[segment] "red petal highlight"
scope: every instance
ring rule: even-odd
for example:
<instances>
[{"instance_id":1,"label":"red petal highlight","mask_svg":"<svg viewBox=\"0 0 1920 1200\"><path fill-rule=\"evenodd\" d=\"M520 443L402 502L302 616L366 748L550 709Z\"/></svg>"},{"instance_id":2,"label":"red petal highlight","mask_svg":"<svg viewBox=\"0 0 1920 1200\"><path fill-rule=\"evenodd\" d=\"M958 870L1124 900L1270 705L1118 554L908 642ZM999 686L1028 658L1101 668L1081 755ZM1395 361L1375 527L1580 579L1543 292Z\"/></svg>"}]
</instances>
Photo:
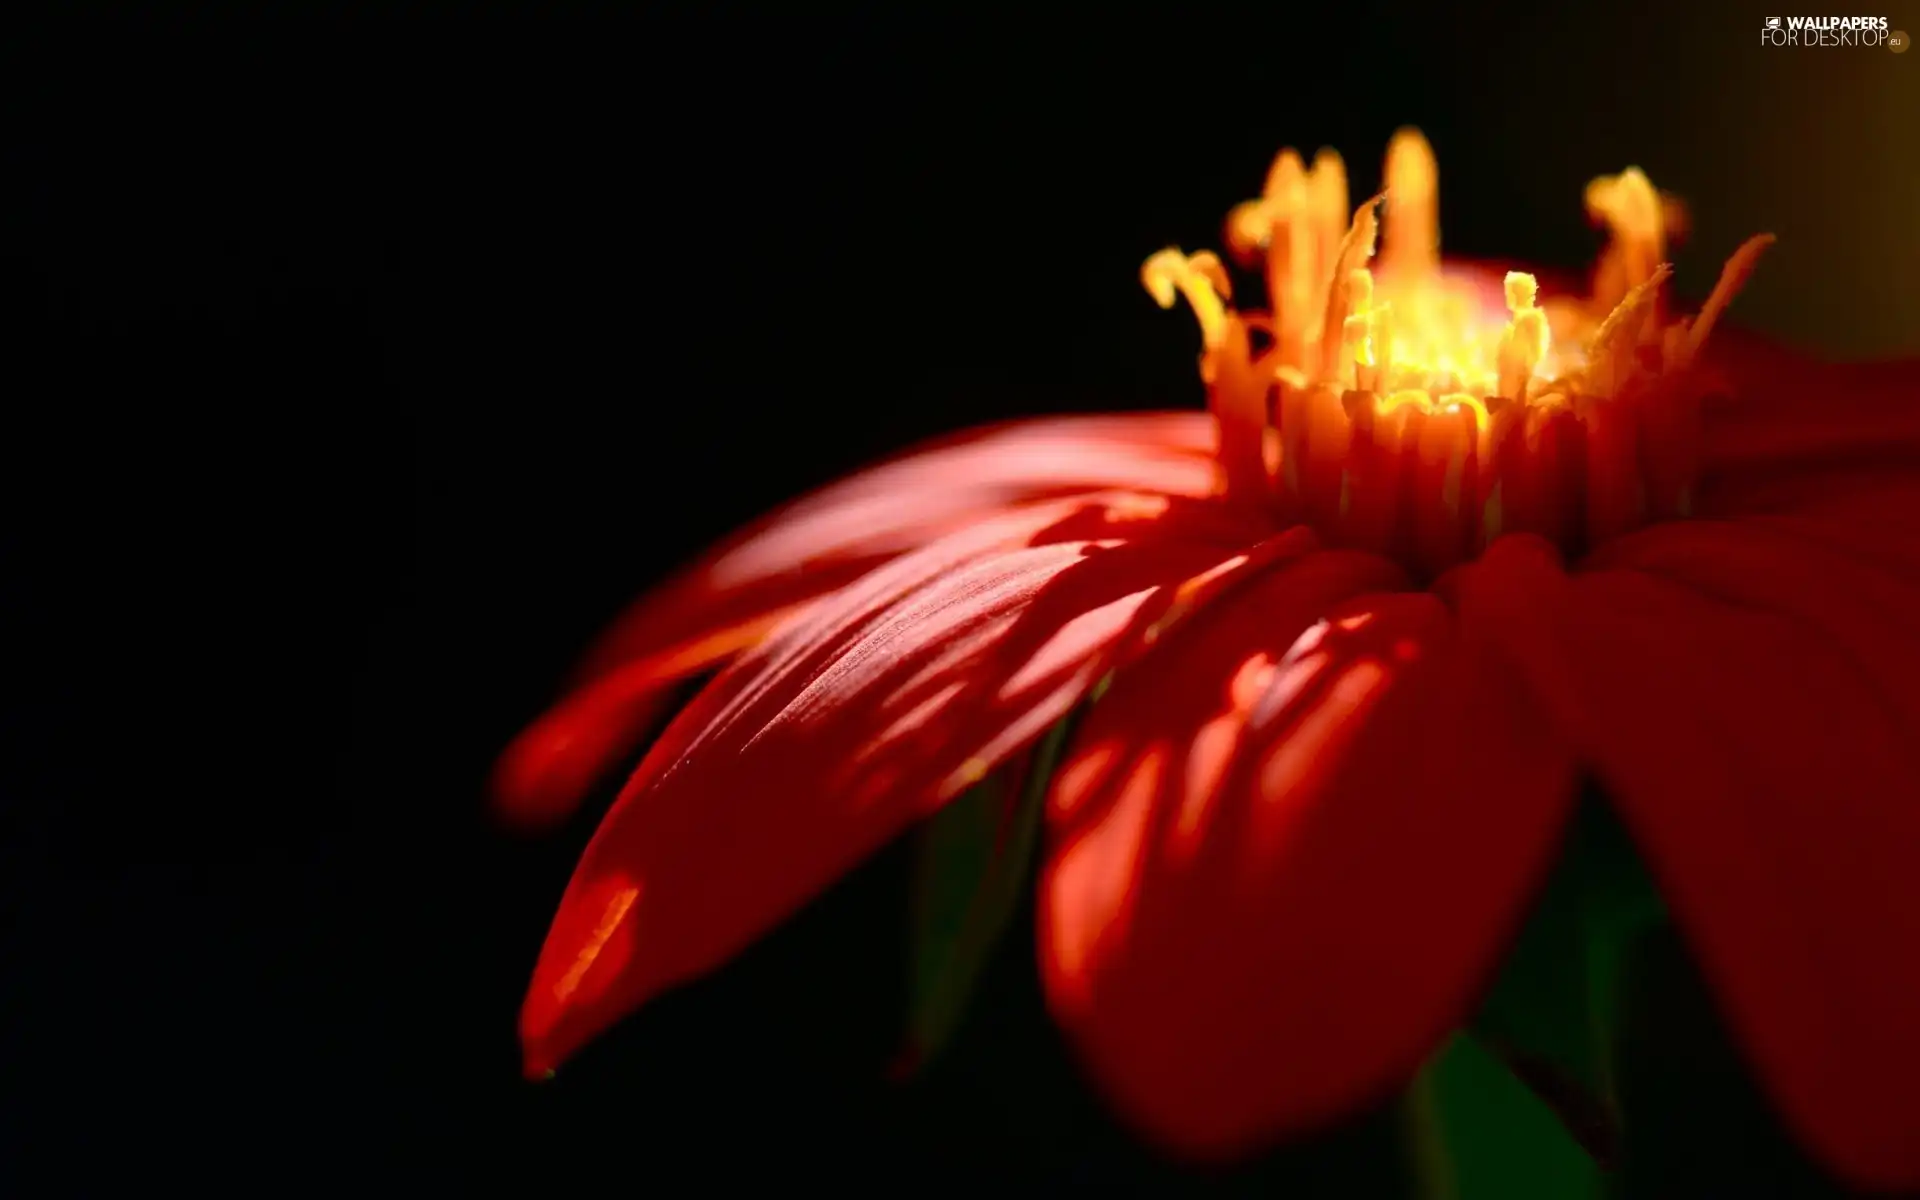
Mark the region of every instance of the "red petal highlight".
<instances>
[{"instance_id":1,"label":"red petal highlight","mask_svg":"<svg viewBox=\"0 0 1920 1200\"><path fill-rule=\"evenodd\" d=\"M986 514L1040 498L1111 489L1197 498L1216 491L1219 471L1211 456L1216 437L1211 417L1203 413L1168 412L1033 420L975 430L907 453L785 506L736 535L614 623L586 659L588 673L705 633L740 613L757 613L840 586L886 558L919 547Z\"/></svg>"},{"instance_id":2,"label":"red petal highlight","mask_svg":"<svg viewBox=\"0 0 1920 1200\"><path fill-rule=\"evenodd\" d=\"M1402 1082L1470 1006L1549 860L1570 799L1570 758L1510 669L1459 631L1440 600L1425 594L1349 596L1396 582L1397 570L1363 555L1326 553L1245 584L1113 689L1090 714L1048 803L1053 849L1042 880L1039 917L1042 965L1051 1005L1116 1107L1164 1145L1195 1157L1230 1156L1352 1112Z\"/></svg>"},{"instance_id":3,"label":"red petal highlight","mask_svg":"<svg viewBox=\"0 0 1920 1200\"><path fill-rule=\"evenodd\" d=\"M495 771L495 799L503 816L527 826L549 823L567 814L586 791L630 754L646 730L667 685L713 662L713 655L696 651L690 654L671 652L638 660L589 682L552 709L510 745ZM852 601L856 606L873 595L894 598L939 572L1008 546L1031 544L1072 519L1099 524L1110 510L1103 502L1060 499L1023 506L981 521L928 547L905 571L870 576L878 591L858 590ZM778 627L783 619L801 623L813 605L805 604L766 617L750 629L737 632L735 650L747 648Z\"/></svg>"},{"instance_id":4,"label":"red petal highlight","mask_svg":"<svg viewBox=\"0 0 1920 1200\"><path fill-rule=\"evenodd\" d=\"M587 657L577 689L548 711L509 748L496 769L493 788L497 809L517 825L545 825L566 816L593 785L628 758L650 725L667 686L715 666L754 643L781 621L902 552L929 543L992 514L1040 498L1114 488L1143 488L1148 496L1204 497L1217 483L1211 419L1202 413L1151 413L1032 421L974 431L863 472L774 513L643 599L616 621Z\"/></svg>"},{"instance_id":5,"label":"red petal highlight","mask_svg":"<svg viewBox=\"0 0 1920 1200\"><path fill-rule=\"evenodd\" d=\"M1098 681L1108 651L1156 589L1203 571L1229 552L1205 543L1152 538L1131 544L1073 541L957 558L944 544L898 560L781 631L726 672L672 725L635 775L582 858L544 947L522 1015L528 1071L541 1073L658 991L715 967L815 895L866 854L1038 737Z\"/></svg>"},{"instance_id":6,"label":"red petal highlight","mask_svg":"<svg viewBox=\"0 0 1920 1200\"><path fill-rule=\"evenodd\" d=\"M514 739L496 765L491 788L499 814L515 824L533 828L563 819L608 772L630 757L658 714L671 684L757 643L782 622L806 610L804 603L734 625L707 639L623 664L572 692Z\"/></svg>"},{"instance_id":7,"label":"red petal highlight","mask_svg":"<svg viewBox=\"0 0 1920 1200\"><path fill-rule=\"evenodd\" d=\"M1686 523L1650 529L1607 548L1606 569L1529 603L1557 613L1562 661L1581 694L1583 738L1687 934L1727 1016L1784 1117L1831 1166L1864 1186L1920 1187L1920 1112L1911 1101L1912 1081L1920 1072L1920 1025L1913 1018L1920 987L1920 889L1912 880L1920 846L1920 641L1911 632L1920 575L1900 579L1857 557L1778 528Z\"/></svg>"}]
</instances>

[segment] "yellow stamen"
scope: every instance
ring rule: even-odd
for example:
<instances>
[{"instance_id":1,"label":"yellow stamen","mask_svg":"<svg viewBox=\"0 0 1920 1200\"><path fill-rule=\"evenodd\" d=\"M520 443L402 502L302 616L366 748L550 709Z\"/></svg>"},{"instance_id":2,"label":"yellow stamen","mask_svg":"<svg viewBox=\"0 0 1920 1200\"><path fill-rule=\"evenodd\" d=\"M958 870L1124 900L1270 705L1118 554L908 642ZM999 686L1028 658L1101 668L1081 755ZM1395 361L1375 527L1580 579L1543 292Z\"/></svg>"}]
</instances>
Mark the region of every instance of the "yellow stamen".
<instances>
[{"instance_id":1,"label":"yellow stamen","mask_svg":"<svg viewBox=\"0 0 1920 1200\"><path fill-rule=\"evenodd\" d=\"M1355 278L1364 277L1362 285L1370 302L1372 279L1363 266L1374 254L1378 225L1375 211L1383 197L1375 196L1356 210L1338 251L1332 282L1324 312L1320 342L1322 371L1338 373L1346 361L1339 353L1344 345L1342 333L1347 316L1354 310L1351 296Z\"/></svg>"},{"instance_id":2,"label":"yellow stamen","mask_svg":"<svg viewBox=\"0 0 1920 1200\"><path fill-rule=\"evenodd\" d=\"M1252 265L1268 247L1272 224L1272 220L1265 201L1256 199L1241 203L1230 210L1225 226L1225 238L1230 255L1241 265Z\"/></svg>"},{"instance_id":3,"label":"yellow stamen","mask_svg":"<svg viewBox=\"0 0 1920 1200\"><path fill-rule=\"evenodd\" d=\"M1231 282L1217 256L1204 250L1189 257L1177 248L1168 248L1149 258L1141 269L1141 282L1160 307L1170 310L1179 295L1185 296L1201 327L1204 347L1210 351L1218 348L1227 328L1225 300L1231 300Z\"/></svg>"},{"instance_id":4,"label":"yellow stamen","mask_svg":"<svg viewBox=\"0 0 1920 1200\"><path fill-rule=\"evenodd\" d=\"M1398 131L1389 143L1384 168L1385 189L1388 193L1382 251L1381 273L1403 280L1422 279L1437 274L1439 267L1439 232L1437 198L1437 164L1432 148L1420 131L1409 128Z\"/></svg>"},{"instance_id":5,"label":"yellow stamen","mask_svg":"<svg viewBox=\"0 0 1920 1200\"><path fill-rule=\"evenodd\" d=\"M1537 282L1533 276L1519 272L1508 272L1504 281L1506 301L1513 318L1502 335L1496 354L1498 377L1498 396L1514 400L1525 400L1528 384L1546 356L1552 340L1545 313L1536 306Z\"/></svg>"},{"instance_id":6,"label":"yellow stamen","mask_svg":"<svg viewBox=\"0 0 1920 1200\"><path fill-rule=\"evenodd\" d=\"M1357 315L1364 315L1370 311L1373 303L1373 279L1370 270L1358 267L1350 272L1348 278L1348 292L1350 311Z\"/></svg>"},{"instance_id":7,"label":"yellow stamen","mask_svg":"<svg viewBox=\"0 0 1920 1200\"><path fill-rule=\"evenodd\" d=\"M1306 169L1297 151L1283 150L1269 171L1262 196L1270 221L1266 265L1269 304L1274 317L1277 340L1284 358L1296 356L1304 343L1308 321L1307 306L1317 268L1313 258L1317 237L1308 200Z\"/></svg>"},{"instance_id":8,"label":"yellow stamen","mask_svg":"<svg viewBox=\"0 0 1920 1200\"><path fill-rule=\"evenodd\" d=\"M1342 158L1332 149L1321 149L1316 155L1307 177L1308 204L1316 234L1315 269L1309 294L1314 297L1322 296L1329 285L1339 257L1341 243L1349 217L1349 193L1347 176Z\"/></svg>"},{"instance_id":9,"label":"yellow stamen","mask_svg":"<svg viewBox=\"0 0 1920 1200\"><path fill-rule=\"evenodd\" d=\"M1537 281L1531 274L1520 272L1508 272L1503 279L1503 291L1509 311L1517 314L1535 308L1538 290Z\"/></svg>"},{"instance_id":10,"label":"yellow stamen","mask_svg":"<svg viewBox=\"0 0 1920 1200\"><path fill-rule=\"evenodd\" d=\"M1238 312L1218 258L1163 250L1144 265L1141 280L1163 307L1185 294L1203 329L1209 408L1218 420L1225 492L1238 502L1281 505L1334 544L1358 544L1428 571L1441 570L1506 532L1538 533L1571 553L1642 524L1691 512L1703 383L1688 367L1772 238L1753 238L1732 257L1696 319L1671 321L1663 313L1667 242L1686 226L1685 210L1634 167L1587 188L1587 210L1610 231L1590 297L1544 297L1534 275L1510 272L1495 302L1480 272L1447 270L1440 265L1436 167L1431 147L1415 130L1397 133L1385 159L1386 190L1347 213L1347 176L1340 156L1321 150L1308 168L1292 150L1276 156L1261 196L1234 209L1226 225L1227 243L1249 268L1264 253L1269 312ZM1253 355L1252 331L1270 334L1272 346Z\"/></svg>"},{"instance_id":11,"label":"yellow stamen","mask_svg":"<svg viewBox=\"0 0 1920 1200\"><path fill-rule=\"evenodd\" d=\"M1718 319L1745 284L1757 267L1760 256L1777 239L1769 233L1754 236L1743 243L1727 261L1713 290L1687 334L1684 349L1680 357L1680 365L1687 365L1699 354Z\"/></svg>"},{"instance_id":12,"label":"yellow stamen","mask_svg":"<svg viewBox=\"0 0 1920 1200\"><path fill-rule=\"evenodd\" d=\"M1587 352L1588 362L1582 381L1589 393L1598 396L1608 396L1618 389L1632 365L1632 357L1639 343L1648 318L1653 311L1659 291L1671 274L1671 267L1660 263L1650 277L1632 289L1614 308L1593 336Z\"/></svg>"},{"instance_id":13,"label":"yellow stamen","mask_svg":"<svg viewBox=\"0 0 1920 1200\"><path fill-rule=\"evenodd\" d=\"M1304 181L1305 165L1299 153L1291 148L1285 148L1276 157L1269 170L1263 189L1263 198L1270 202L1286 200L1295 188Z\"/></svg>"},{"instance_id":14,"label":"yellow stamen","mask_svg":"<svg viewBox=\"0 0 1920 1200\"><path fill-rule=\"evenodd\" d=\"M1451 393L1442 397L1440 404L1442 410L1465 408L1473 413L1477 429L1485 429L1489 424L1491 419L1488 409L1481 399L1468 393Z\"/></svg>"},{"instance_id":15,"label":"yellow stamen","mask_svg":"<svg viewBox=\"0 0 1920 1200\"><path fill-rule=\"evenodd\" d=\"M1366 349L1369 378L1365 386L1377 391L1384 387L1385 377L1391 372L1393 363L1393 310L1390 302L1374 305L1367 314L1369 329Z\"/></svg>"},{"instance_id":16,"label":"yellow stamen","mask_svg":"<svg viewBox=\"0 0 1920 1200\"><path fill-rule=\"evenodd\" d=\"M1342 323L1339 360L1341 365L1340 381L1363 387L1368 385L1357 382L1360 368L1373 366L1368 345L1372 330L1371 317L1373 282L1369 271L1362 268L1349 272L1345 291L1349 314Z\"/></svg>"},{"instance_id":17,"label":"yellow stamen","mask_svg":"<svg viewBox=\"0 0 1920 1200\"><path fill-rule=\"evenodd\" d=\"M1594 302L1604 310L1612 308L1630 291L1646 281L1663 261L1666 251L1665 208L1647 176L1638 167L1630 167L1617 176L1598 177L1587 185L1585 200L1590 217L1608 228L1611 241L1603 253L1597 270Z\"/></svg>"}]
</instances>

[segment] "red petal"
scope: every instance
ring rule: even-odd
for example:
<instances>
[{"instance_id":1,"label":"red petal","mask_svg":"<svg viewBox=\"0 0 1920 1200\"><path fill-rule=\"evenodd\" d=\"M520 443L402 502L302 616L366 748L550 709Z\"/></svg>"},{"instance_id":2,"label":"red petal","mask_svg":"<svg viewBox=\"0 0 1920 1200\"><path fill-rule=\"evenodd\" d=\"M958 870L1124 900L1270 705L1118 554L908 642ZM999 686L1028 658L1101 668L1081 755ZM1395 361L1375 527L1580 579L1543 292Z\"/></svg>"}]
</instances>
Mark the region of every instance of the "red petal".
<instances>
[{"instance_id":1,"label":"red petal","mask_svg":"<svg viewBox=\"0 0 1920 1200\"><path fill-rule=\"evenodd\" d=\"M1213 435L1209 418L1200 412L1051 419L981 430L861 473L773 514L636 604L602 638L587 660L580 687L538 720L509 748L496 769L493 791L500 812L518 824L543 824L564 817L600 778L631 755L672 683L722 663L788 617L897 554L968 526L985 516L1037 498L1112 487L1143 487L1149 494L1204 495L1211 491L1217 471L1208 455Z\"/></svg>"},{"instance_id":2,"label":"red petal","mask_svg":"<svg viewBox=\"0 0 1920 1200\"><path fill-rule=\"evenodd\" d=\"M1106 652L1155 588L1202 571L1226 553L1211 544L1151 539L1117 546L1077 541L1001 552L957 563L943 546L904 557L782 631L722 675L671 727L640 768L582 857L542 953L523 1012L522 1035L530 1073L547 1069L658 991L717 966L812 897L861 858L1038 737L1098 680Z\"/></svg>"},{"instance_id":3,"label":"red petal","mask_svg":"<svg viewBox=\"0 0 1920 1200\"><path fill-rule=\"evenodd\" d=\"M531 828L563 819L608 772L630 756L662 708L670 684L759 642L782 622L806 610L805 603L732 626L709 639L625 663L570 693L515 738L496 764L491 788L499 814L513 823Z\"/></svg>"},{"instance_id":4,"label":"red petal","mask_svg":"<svg viewBox=\"0 0 1920 1200\"><path fill-rule=\"evenodd\" d=\"M501 757L494 780L496 802L504 816L525 825L549 822L567 814L589 788L630 753L647 728L667 685L711 662L712 657L697 650L690 654L670 652L633 661L580 687L521 734ZM902 575L896 572L875 578L881 596L896 597L940 570L955 567L1006 546L1032 544L1070 519L1105 513L1099 502L1061 500L1026 505L981 521L928 547ZM803 625L811 603L766 616L760 625L735 632L732 653L756 643L783 623ZM856 603L873 593L863 591L849 602Z\"/></svg>"},{"instance_id":5,"label":"red petal","mask_svg":"<svg viewBox=\"0 0 1920 1200\"><path fill-rule=\"evenodd\" d=\"M1211 456L1216 436L1206 413L1167 412L1040 419L970 431L877 465L785 506L733 537L615 621L587 658L588 673L703 635L744 615L761 613L842 585L872 566L1009 506L1045 497L1112 489L1198 498L1214 492L1219 474Z\"/></svg>"},{"instance_id":6,"label":"red petal","mask_svg":"<svg viewBox=\"0 0 1920 1200\"><path fill-rule=\"evenodd\" d=\"M1842 366L1813 364L1776 353L1757 360L1767 368L1760 372L1751 356L1730 361L1734 394L1709 408L1700 511L1731 515L1763 505L1775 508L1795 493L1816 499L1830 489L1849 490L1882 478L1889 467L1911 479L1920 462L1920 361Z\"/></svg>"},{"instance_id":7,"label":"red petal","mask_svg":"<svg viewBox=\"0 0 1920 1200\"><path fill-rule=\"evenodd\" d=\"M1442 603L1429 594L1371 595L1342 606L1344 596L1394 583L1394 569L1363 556L1326 553L1244 585L1114 688L1089 715L1049 800L1053 851L1041 884L1039 937L1049 1000L1116 1107L1166 1146L1197 1156L1227 1156L1354 1111L1404 1080L1470 1006L1551 854L1571 788L1570 760L1508 668L1460 635Z\"/></svg>"},{"instance_id":8,"label":"red petal","mask_svg":"<svg viewBox=\"0 0 1920 1200\"><path fill-rule=\"evenodd\" d=\"M1698 509L1703 515L1741 517L1843 548L1903 575L1920 571L1920 362L1833 367L1747 344L1733 362L1738 392L1714 413Z\"/></svg>"},{"instance_id":9,"label":"red petal","mask_svg":"<svg viewBox=\"0 0 1920 1200\"><path fill-rule=\"evenodd\" d=\"M1920 853L1920 643L1910 623L1920 588L1857 558L1775 529L1684 522L1652 529L1608 547L1605 570L1517 601L1557 617L1561 664L1580 694L1580 734L1693 945L1733 1027L1788 1122L1834 1167L1866 1186L1920 1186L1920 1111L1911 1098L1919 1074L1920 892L1913 875Z\"/></svg>"}]
</instances>

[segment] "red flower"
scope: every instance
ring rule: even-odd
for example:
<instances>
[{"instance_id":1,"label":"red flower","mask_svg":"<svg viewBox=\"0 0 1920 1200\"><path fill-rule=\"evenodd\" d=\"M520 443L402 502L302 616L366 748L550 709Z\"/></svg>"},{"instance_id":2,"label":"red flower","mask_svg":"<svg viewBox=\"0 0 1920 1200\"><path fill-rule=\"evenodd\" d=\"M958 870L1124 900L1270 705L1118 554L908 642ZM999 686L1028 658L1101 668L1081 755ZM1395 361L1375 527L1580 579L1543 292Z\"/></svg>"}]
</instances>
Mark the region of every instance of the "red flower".
<instances>
[{"instance_id":1,"label":"red flower","mask_svg":"<svg viewBox=\"0 0 1920 1200\"><path fill-rule=\"evenodd\" d=\"M1667 317L1660 260L1677 215L1636 170L1589 188L1588 207L1613 233L1589 301L1538 304L1533 276L1439 268L1431 151L1407 133L1390 149L1383 249L1374 278L1375 201L1351 219L1340 160L1281 155L1262 198L1233 212L1227 242L1243 262L1265 261L1271 315L1235 312L1225 271L1212 255L1156 255L1144 277L1163 305L1184 291L1202 321L1211 413L1051 419L981 431L861 474L775 515L643 602L606 637L572 694L515 744L500 767L501 800L523 818L562 810L626 753L675 678L733 659L652 746L583 856L538 963L521 1024L528 1070L541 1074L651 996L721 964L886 841L1031 743L1117 668L1052 784L1039 911L1042 968L1051 1005L1114 1105L1163 1144L1195 1155L1229 1155L1347 1113L1397 1087L1469 1012L1553 856L1579 770L1603 780L1701 961L1732 1028L1786 1120L1832 1167L1863 1183L1920 1185L1920 884L1920 635L1920 376L1913 367L1819 367L1756 344L1705 359L1706 336L1767 239L1742 246L1697 319Z\"/></svg>"}]
</instances>

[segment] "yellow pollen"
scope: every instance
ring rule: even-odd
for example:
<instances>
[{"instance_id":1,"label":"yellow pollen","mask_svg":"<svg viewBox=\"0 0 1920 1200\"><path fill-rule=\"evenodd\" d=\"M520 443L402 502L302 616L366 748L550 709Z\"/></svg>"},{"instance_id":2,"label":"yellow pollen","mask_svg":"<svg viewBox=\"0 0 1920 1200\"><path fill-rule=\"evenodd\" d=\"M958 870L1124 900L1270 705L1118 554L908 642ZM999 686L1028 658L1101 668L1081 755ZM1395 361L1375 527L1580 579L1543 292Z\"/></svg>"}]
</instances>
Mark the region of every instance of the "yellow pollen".
<instances>
[{"instance_id":1,"label":"yellow pollen","mask_svg":"<svg viewBox=\"0 0 1920 1200\"><path fill-rule=\"evenodd\" d=\"M1534 304L1538 284L1532 275L1510 271L1503 280L1506 302L1513 317L1502 334L1496 354L1498 375L1496 392L1502 399L1525 400L1529 383L1547 355L1551 345L1551 336L1546 314Z\"/></svg>"},{"instance_id":2,"label":"yellow pollen","mask_svg":"<svg viewBox=\"0 0 1920 1200\"><path fill-rule=\"evenodd\" d=\"M1537 295L1537 282L1534 276L1521 272L1508 272L1504 278L1503 285L1508 310L1516 314L1534 309Z\"/></svg>"}]
</instances>

